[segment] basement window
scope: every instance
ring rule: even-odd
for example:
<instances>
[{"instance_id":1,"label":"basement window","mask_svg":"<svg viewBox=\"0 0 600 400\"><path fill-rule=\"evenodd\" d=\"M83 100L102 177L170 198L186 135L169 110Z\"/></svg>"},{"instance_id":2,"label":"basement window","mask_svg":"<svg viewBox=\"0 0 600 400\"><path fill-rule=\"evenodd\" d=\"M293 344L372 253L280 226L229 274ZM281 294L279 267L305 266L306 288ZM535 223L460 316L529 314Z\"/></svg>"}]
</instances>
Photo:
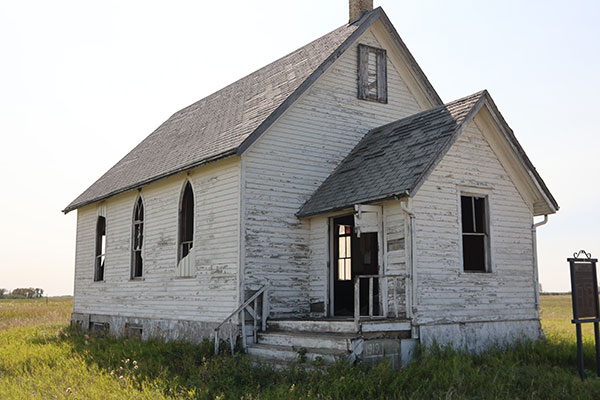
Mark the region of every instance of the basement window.
<instances>
[{"instance_id":1,"label":"basement window","mask_svg":"<svg viewBox=\"0 0 600 400\"><path fill-rule=\"evenodd\" d=\"M489 244L488 215L486 197L461 196L461 214L462 236L463 267L465 272L485 272L489 271Z\"/></svg>"},{"instance_id":2,"label":"basement window","mask_svg":"<svg viewBox=\"0 0 600 400\"><path fill-rule=\"evenodd\" d=\"M106 220L104 216L99 216L97 220L96 231L95 258L94 281L103 281L104 279L105 256L106 252Z\"/></svg>"},{"instance_id":3,"label":"basement window","mask_svg":"<svg viewBox=\"0 0 600 400\"><path fill-rule=\"evenodd\" d=\"M140 340L142 339L143 327L139 325L127 323L125 325L125 336L130 339L136 339Z\"/></svg>"},{"instance_id":4,"label":"basement window","mask_svg":"<svg viewBox=\"0 0 600 400\"><path fill-rule=\"evenodd\" d=\"M383 103L387 103L387 59L386 50L365 45L359 43L358 50L359 54L358 67L358 99L367 100Z\"/></svg>"},{"instance_id":5,"label":"basement window","mask_svg":"<svg viewBox=\"0 0 600 400\"><path fill-rule=\"evenodd\" d=\"M110 327L108 323L102 322L90 322L90 331L93 333L100 335L104 335L108 334Z\"/></svg>"},{"instance_id":6,"label":"basement window","mask_svg":"<svg viewBox=\"0 0 600 400\"><path fill-rule=\"evenodd\" d=\"M194 226L194 194L190 182L187 182L183 195L180 208L179 217L179 261L186 257L190 252L193 246Z\"/></svg>"},{"instance_id":7,"label":"basement window","mask_svg":"<svg viewBox=\"0 0 600 400\"><path fill-rule=\"evenodd\" d=\"M132 265L131 278L140 278L143 274L143 262L142 253L143 237L144 215L144 208L141 196L137 201L134 210L132 254Z\"/></svg>"}]
</instances>

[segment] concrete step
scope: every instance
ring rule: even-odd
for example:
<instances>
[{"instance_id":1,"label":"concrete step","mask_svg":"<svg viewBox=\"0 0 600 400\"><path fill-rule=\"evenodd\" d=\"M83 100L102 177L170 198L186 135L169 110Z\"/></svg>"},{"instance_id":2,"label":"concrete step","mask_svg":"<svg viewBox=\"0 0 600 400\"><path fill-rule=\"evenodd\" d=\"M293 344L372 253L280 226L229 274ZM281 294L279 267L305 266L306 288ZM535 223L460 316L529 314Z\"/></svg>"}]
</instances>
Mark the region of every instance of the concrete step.
<instances>
[{"instance_id":1,"label":"concrete step","mask_svg":"<svg viewBox=\"0 0 600 400\"><path fill-rule=\"evenodd\" d=\"M301 363L315 363L332 364L339 360L344 359L349 353L343 350L339 350L318 348L297 348L290 346L271 345L258 343L260 344L253 344L248 346L247 351L248 355L259 361L275 364L279 364L296 362Z\"/></svg>"},{"instance_id":2,"label":"concrete step","mask_svg":"<svg viewBox=\"0 0 600 400\"><path fill-rule=\"evenodd\" d=\"M272 319L268 321L268 330L303 332L310 332L321 333L325 332L340 333L355 333L355 328L353 320L282 320L278 320Z\"/></svg>"},{"instance_id":3,"label":"concrete step","mask_svg":"<svg viewBox=\"0 0 600 400\"><path fill-rule=\"evenodd\" d=\"M281 331L269 331L267 332L259 332L258 337L258 343L267 345L288 346L298 348L308 348L329 349L350 351L352 339L357 335L345 333L323 333L303 332Z\"/></svg>"}]
</instances>

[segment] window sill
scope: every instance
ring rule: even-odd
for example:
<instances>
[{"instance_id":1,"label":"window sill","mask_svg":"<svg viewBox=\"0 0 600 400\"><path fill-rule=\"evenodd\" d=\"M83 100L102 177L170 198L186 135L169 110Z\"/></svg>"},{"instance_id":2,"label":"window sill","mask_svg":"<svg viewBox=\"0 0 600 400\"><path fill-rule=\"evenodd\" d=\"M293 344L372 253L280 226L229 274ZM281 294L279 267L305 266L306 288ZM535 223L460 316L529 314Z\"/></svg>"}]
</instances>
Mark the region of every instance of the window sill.
<instances>
[{"instance_id":1,"label":"window sill","mask_svg":"<svg viewBox=\"0 0 600 400\"><path fill-rule=\"evenodd\" d=\"M143 277L134 277L129 279L131 280L129 281L143 281L146 279Z\"/></svg>"},{"instance_id":2,"label":"window sill","mask_svg":"<svg viewBox=\"0 0 600 400\"><path fill-rule=\"evenodd\" d=\"M194 279L197 277L195 276L177 276L172 278L175 280L187 280Z\"/></svg>"},{"instance_id":3,"label":"window sill","mask_svg":"<svg viewBox=\"0 0 600 400\"><path fill-rule=\"evenodd\" d=\"M479 271L460 271L459 274L460 277L466 276L469 277L496 277L498 276L497 272Z\"/></svg>"},{"instance_id":4,"label":"window sill","mask_svg":"<svg viewBox=\"0 0 600 400\"><path fill-rule=\"evenodd\" d=\"M105 280L93 280L93 283L96 284L105 283Z\"/></svg>"}]
</instances>

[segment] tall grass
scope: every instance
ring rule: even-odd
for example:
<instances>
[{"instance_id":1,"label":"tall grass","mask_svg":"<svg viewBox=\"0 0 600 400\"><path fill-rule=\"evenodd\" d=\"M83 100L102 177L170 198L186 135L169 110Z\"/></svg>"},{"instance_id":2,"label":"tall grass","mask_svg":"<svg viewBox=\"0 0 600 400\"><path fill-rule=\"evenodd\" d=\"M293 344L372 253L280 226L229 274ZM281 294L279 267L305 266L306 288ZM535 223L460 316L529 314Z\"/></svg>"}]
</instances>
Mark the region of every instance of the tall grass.
<instances>
[{"instance_id":1,"label":"tall grass","mask_svg":"<svg viewBox=\"0 0 600 400\"><path fill-rule=\"evenodd\" d=\"M405 398L426 399L445 398L594 399L600 398L600 379L593 379L594 353L590 335L586 335L585 350L588 379L582 383L577 374L574 334L563 304L569 300L550 304L543 298L543 321L548 340L531 343L522 343L510 349L497 349L475 356L446 349L436 349L420 355L407 370L393 371L385 362L373 368L338 364L327 370L306 370L296 365L282 371L275 371L266 366L253 366L246 356L213 356L209 342L197 346L182 342L142 341L95 336L70 330L64 323L19 327L0 331L0 399L46 398L123 399L278 399L282 398L301 399L388 399Z\"/></svg>"},{"instance_id":2,"label":"tall grass","mask_svg":"<svg viewBox=\"0 0 600 400\"><path fill-rule=\"evenodd\" d=\"M0 330L22 326L27 326L39 324L58 323L68 323L72 309L72 296L64 296L58 297L34 299L0 299Z\"/></svg>"}]
</instances>

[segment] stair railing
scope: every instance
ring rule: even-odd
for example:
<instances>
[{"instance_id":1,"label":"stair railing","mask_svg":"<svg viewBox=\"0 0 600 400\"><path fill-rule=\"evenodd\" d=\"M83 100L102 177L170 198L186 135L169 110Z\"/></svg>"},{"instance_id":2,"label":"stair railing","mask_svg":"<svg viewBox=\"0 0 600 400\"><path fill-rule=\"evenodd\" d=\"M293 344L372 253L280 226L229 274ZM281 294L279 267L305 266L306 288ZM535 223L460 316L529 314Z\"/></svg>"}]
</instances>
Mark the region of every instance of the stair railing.
<instances>
[{"instance_id":1,"label":"stair railing","mask_svg":"<svg viewBox=\"0 0 600 400\"><path fill-rule=\"evenodd\" d=\"M234 336L234 330L233 319L240 314L241 325L242 347L244 352L246 352L247 346L246 323L246 312L253 318L253 337L255 344L257 339L258 324L260 320L260 327L262 331L266 331L266 324L269 313L268 285L264 285L254 294L227 317L214 329L214 347L215 355L218 355L220 340L219 333L221 329L225 324L229 324L229 339L232 356L234 352L235 343L234 338L237 338L237 332ZM258 312L258 302L260 297L262 297L262 308L260 316Z\"/></svg>"},{"instance_id":2,"label":"stair railing","mask_svg":"<svg viewBox=\"0 0 600 400\"><path fill-rule=\"evenodd\" d=\"M392 299L396 318L400 318L399 305L399 296L402 296L398 289L400 281L408 279L406 275L356 275L354 282L354 321L356 332L360 332L360 325L361 317L371 319L387 317L388 306L389 298L388 300L389 281L393 279L392 292ZM368 316L361 316L360 288L361 284L361 280L368 280L369 293L368 294ZM377 279L381 303L377 313L374 312L374 280Z\"/></svg>"}]
</instances>

